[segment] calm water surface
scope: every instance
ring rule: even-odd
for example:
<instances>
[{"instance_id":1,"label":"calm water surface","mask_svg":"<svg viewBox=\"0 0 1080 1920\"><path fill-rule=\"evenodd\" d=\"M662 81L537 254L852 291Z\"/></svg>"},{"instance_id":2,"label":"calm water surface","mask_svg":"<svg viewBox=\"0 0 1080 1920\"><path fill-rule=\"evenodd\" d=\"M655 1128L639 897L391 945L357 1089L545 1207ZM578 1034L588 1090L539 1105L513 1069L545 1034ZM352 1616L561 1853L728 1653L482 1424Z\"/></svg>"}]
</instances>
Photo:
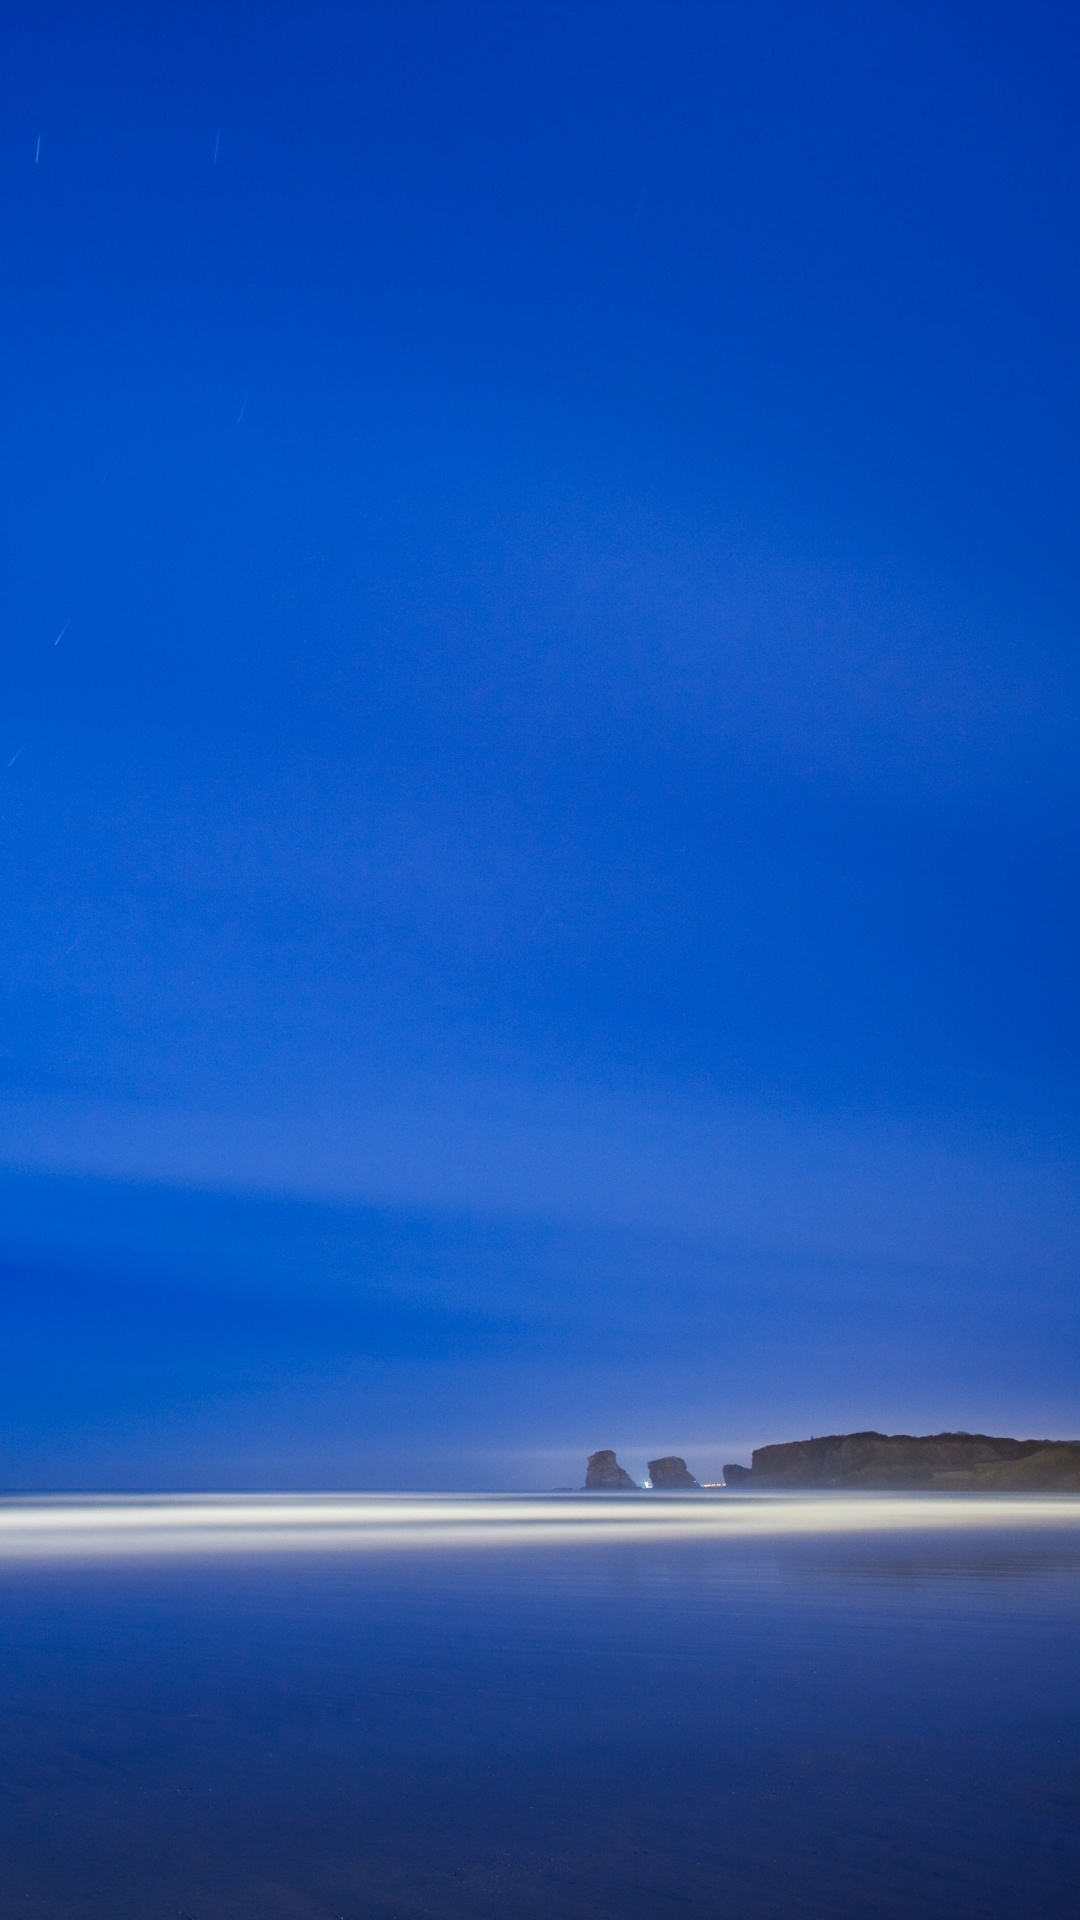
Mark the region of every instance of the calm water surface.
<instances>
[{"instance_id":1,"label":"calm water surface","mask_svg":"<svg viewBox=\"0 0 1080 1920\"><path fill-rule=\"evenodd\" d=\"M0 1567L2 1648L0 1913L32 1920L377 1920L381 1916L729 1916L1076 1920L1080 1882L1080 1529L1032 1527L965 1533L618 1541L308 1554L9 1562Z\"/></svg>"}]
</instances>

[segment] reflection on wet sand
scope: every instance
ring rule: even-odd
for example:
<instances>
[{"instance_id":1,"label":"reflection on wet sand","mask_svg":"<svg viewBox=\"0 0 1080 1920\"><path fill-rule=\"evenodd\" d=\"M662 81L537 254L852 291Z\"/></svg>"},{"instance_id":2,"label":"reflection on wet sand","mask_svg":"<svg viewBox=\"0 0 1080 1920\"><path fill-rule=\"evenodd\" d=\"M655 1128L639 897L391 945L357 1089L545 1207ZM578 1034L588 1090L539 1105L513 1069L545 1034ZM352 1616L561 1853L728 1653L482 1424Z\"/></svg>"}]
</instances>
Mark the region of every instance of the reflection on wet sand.
<instances>
[{"instance_id":1,"label":"reflection on wet sand","mask_svg":"<svg viewBox=\"0 0 1080 1920\"><path fill-rule=\"evenodd\" d=\"M767 1920L1074 1920L1080 1859L1076 1787L1080 1500L989 1496L689 1496L669 1498L341 1496L10 1500L0 1504L0 1846L8 1905L29 1920L100 1920L165 1913L215 1920L417 1920L655 1920L674 1911Z\"/></svg>"}]
</instances>

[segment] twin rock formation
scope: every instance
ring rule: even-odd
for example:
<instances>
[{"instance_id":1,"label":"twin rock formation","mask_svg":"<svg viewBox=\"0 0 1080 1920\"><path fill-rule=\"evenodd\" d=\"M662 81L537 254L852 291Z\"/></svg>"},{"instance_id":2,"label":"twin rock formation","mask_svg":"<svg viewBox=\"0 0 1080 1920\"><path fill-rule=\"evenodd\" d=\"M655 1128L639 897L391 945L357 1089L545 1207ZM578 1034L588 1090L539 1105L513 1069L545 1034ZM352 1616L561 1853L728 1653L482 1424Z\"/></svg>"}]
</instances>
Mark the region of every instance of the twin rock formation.
<instances>
[{"instance_id":1,"label":"twin rock formation","mask_svg":"<svg viewBox=\"0 0 1080 1920\"><path fill-rule=\"evenodd\" d=\"M872 1491L1080 1492L1080 1441L1019 1440L949 1432L931 1436L886 1435L871 1431L761 1447L753 1452L749 1468L735 1464L724 1466L724 1486L752 1491L850 1489ZM588 1457L585 1490L637 1491L639 1486L619 1465L613 1450L601 1450ZM648 1463L652 1489L696 1489L700 1486L679 1456L668 1456Z\"/></svg>"},{"instance_id":2,"label":"twin rock formation","mask_svg":"<svg viewBox=\"0 0 1080 1920\"><path fill-rule=\"evenodd\" d=\"M622 1491L639 1491L638 1485L618 1463L614 1450L601 1450L588 1456L585 1486L585 1490ZM698 1489L699 1483L689 1472L683 1459L675 1455L648 1462L650 1483L654 1489Z\"/></svg>"}]
</instances>

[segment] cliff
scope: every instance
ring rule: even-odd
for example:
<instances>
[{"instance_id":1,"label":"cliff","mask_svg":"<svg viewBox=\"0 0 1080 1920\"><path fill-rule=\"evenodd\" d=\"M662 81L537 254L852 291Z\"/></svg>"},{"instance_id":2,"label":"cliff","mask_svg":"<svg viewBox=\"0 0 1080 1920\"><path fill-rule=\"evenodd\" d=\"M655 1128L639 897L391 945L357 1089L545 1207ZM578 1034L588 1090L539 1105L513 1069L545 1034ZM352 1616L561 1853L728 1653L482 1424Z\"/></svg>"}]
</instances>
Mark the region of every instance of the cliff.
<instances>
[{"instance_id":1,"label":"cliff","mask_svg":"<svg viewBox=\"0 0 1080 1920\"><path fill-rule=\"evenodd\" d=\"M871 1431L768 1446L753 1451L751 1467L724 1466L726 1486L773 1490L845 1488L884 1491L956 1491L1065 1492L1080 1491L1080 1441L1019 1440L961 1433L947 1433L930 1436L886 1435Z\"/></svg>"}]
</instances>

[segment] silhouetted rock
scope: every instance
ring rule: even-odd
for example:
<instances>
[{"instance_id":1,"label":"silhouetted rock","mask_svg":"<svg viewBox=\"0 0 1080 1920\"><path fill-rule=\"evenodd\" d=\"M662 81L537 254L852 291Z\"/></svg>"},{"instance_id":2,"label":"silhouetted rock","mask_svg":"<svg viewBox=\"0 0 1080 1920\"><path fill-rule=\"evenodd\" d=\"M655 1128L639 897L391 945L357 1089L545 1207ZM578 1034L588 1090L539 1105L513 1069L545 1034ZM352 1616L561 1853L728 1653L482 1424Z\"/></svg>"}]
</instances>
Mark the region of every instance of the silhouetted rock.
<instances>
[{"instance_id":1,"label":"silhouetted rock","mask_svg":"<svg viewBox=\"0 0 1080 1920\"><path fill-rule=\"evenodd\" d=\"M752 1469L735 1463L723 1466L723 1480L726 1487L731 1488L738 1485L748 1483L752 1480Z\"/></svg>"},{"instance_id":2,"label":"silhouetted rock","mask_svg":"<svg viewBox=\"0 0 1080 1920\"><path fill-rule=\"evenodd\" d=\"M699 1483L688 1470L684 1459L677 1456L667 1456L648 1463L650 1480L654 1489L699 1489Z\"/></svg>"},{"instance_id":3,"label":"silhouetted rock","mask_svg":"<svg viewBox=\"0 0 1080 1920\"><path fill-rule=\"evenodd\" d=\"M903 1491L958 1490L1045 1492L1080 1491L1080 1441L1019 1440L951 1432L932 1436L885 1435L872 1431L762 1447L753 1451L751 1468L724 1467L725 1484L768 1489L813 1489L842 1488Z\"/></svg>"},{"instance_id":4,"label":"silhouetted rock","mask_svg":"<svg viewBox=\"0 0 1080 1920\"><path fill-rule=\"evenodd\" d=\"M600 1450L588 1456L585 1486L586 1490L639 1490L636 1482L618 1465L614 1450Z\"/></svg>"}]
</instances>

